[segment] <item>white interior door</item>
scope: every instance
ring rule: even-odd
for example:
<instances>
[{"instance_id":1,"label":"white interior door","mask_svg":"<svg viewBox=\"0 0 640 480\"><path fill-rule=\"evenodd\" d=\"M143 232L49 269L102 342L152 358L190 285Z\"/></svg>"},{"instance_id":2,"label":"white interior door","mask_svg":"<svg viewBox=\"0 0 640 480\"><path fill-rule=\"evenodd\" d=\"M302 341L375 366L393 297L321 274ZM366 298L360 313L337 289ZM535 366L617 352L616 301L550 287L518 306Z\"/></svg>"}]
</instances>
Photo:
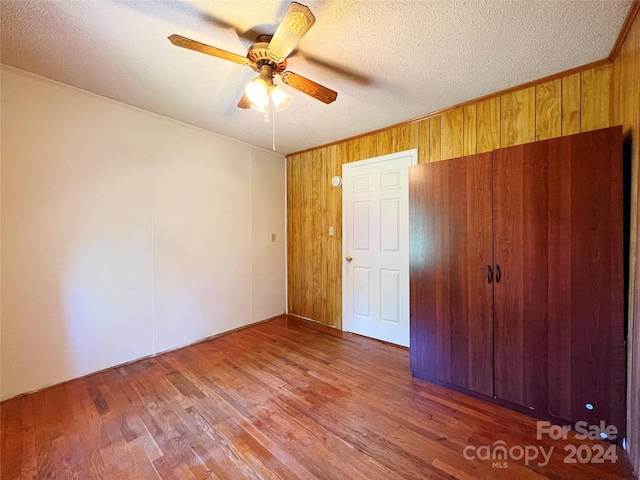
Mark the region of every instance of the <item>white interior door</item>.
<instances>
[{"instance_id":1,"label":"white interior door","mask_svg":"<svg viewBox=\"0 0 640 480\"><path fill-rule=\"evenodd\" d=\"M343 165L343 330L409 347L409 284L408 167L417 163L416 149Z\"/></svg>"}]
</instances>

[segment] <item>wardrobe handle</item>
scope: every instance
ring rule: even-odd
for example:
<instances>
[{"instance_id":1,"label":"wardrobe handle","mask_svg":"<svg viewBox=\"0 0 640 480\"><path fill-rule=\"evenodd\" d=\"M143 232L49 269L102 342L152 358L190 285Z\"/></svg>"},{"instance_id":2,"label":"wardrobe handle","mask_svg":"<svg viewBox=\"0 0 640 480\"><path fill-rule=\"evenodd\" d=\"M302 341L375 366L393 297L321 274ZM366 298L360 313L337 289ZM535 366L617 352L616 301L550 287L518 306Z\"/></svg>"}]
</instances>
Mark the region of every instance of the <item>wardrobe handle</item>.
<instances>
[{"instance_id":1,"label":"wardrobe handle","mask_svg":"<svg viewBox=\"0 0 640 480\"><path fill-rule=\"evenodd\" d=\"M493 271L490 265L488 267L488 283L492 283L493 277Z\"/></svg>"},{"instance_id":2,"label":"wardrobe handle","mask_svg":"<svg viewBox=\"0 0 640 480\"><path fill-rule=\"evenodd\" d=\"M496 266L496 283L499 283L501 278L501 272L500 267L497 263Z\"/></svg>"}]
</instances>

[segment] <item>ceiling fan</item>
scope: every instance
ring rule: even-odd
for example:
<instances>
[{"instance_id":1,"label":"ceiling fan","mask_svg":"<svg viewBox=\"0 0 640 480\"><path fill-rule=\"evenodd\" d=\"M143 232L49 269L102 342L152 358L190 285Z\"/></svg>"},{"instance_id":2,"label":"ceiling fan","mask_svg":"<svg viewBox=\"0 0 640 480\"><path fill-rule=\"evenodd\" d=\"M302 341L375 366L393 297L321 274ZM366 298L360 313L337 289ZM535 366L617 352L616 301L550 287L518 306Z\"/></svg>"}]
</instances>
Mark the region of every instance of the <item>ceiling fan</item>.
<instances>
[{"instance_id":1,"label":"ceiling fan","mask_svg":"<svg viewBox=\"0 0 640 480\"><path fill-rule=\"evenodd\" d=\"M236 54L175 34L167 37L174 45L237 63L251 68L259 74L245 87L245 91L237 106L244 109L251 108L267 114L271 103L276 110L280 111L287 107L293 98L273 82L274 75L279 75L283 83L329 105L337 99L337 93L332 90L295 73L286 70L286 59L300 40L315 22L315 18L308 7L296 2L292 2L280 24L273 35L259 35L254 44L250 47L246 56Z\"/></svg>"}]
</instances>

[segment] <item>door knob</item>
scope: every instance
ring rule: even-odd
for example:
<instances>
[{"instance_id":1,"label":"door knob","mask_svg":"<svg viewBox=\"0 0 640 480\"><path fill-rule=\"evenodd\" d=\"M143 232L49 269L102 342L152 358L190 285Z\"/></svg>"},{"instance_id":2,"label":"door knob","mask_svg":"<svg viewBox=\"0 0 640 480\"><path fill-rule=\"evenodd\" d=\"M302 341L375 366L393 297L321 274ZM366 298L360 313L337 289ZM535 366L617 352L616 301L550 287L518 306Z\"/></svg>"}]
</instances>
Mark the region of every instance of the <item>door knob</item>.
<instances>
[{"instance_id":1,"label":"door knob","mask_svg":"<svg viewBox=\"0 0 640 480\"><path fill-rule=\"evenodd\" d=\"M346 261L350 263L353 259L352 256L347 256L346 259Z\"/></svg>"}]
</instances>

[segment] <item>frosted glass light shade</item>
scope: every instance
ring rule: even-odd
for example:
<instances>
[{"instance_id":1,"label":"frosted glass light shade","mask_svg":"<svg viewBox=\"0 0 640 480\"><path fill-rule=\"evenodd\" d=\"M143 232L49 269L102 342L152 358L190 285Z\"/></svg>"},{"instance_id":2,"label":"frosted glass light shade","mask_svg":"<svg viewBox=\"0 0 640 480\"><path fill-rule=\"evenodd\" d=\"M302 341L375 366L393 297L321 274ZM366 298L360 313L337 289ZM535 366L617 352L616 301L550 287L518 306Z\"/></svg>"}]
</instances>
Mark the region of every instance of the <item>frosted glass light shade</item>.
<instances>
[{"instance_id":1,"label":"frosted glass light shade","mask_svg":"<svg viewBox=\"0 0 640 480\"><path fill-rule=\"evenodd\" d=\"M245 92L247 96L251 102L257 105L261 105L268 104L269 99L268 92L268 88L267 84L265 80L259 77L252 79L245 87Z\"/></svg>"},{"instance_id":2,"label":"frosted glass light shade","mask_svg":"<svg viewBox=\"0 0 640 480\"><path fill-rule=\"evenodd\" d=\"M269 113L269 110L268 99L266 103L261 104L251 103L250 107L255 110L262 113Z\"/></svg>"},{"instance_id":3,"label":"frosted glass light shade","mask_svg":"<svg viewBox=\"0 0 640 480\"><path fill-rule=\"evenodd\" d=\"M273 101L276 111L281 111L285 109L292 101L292 97L288 94L279 86L275 86L271 88L270 95L272 101Z\"/></svg>"}]
</instances>

